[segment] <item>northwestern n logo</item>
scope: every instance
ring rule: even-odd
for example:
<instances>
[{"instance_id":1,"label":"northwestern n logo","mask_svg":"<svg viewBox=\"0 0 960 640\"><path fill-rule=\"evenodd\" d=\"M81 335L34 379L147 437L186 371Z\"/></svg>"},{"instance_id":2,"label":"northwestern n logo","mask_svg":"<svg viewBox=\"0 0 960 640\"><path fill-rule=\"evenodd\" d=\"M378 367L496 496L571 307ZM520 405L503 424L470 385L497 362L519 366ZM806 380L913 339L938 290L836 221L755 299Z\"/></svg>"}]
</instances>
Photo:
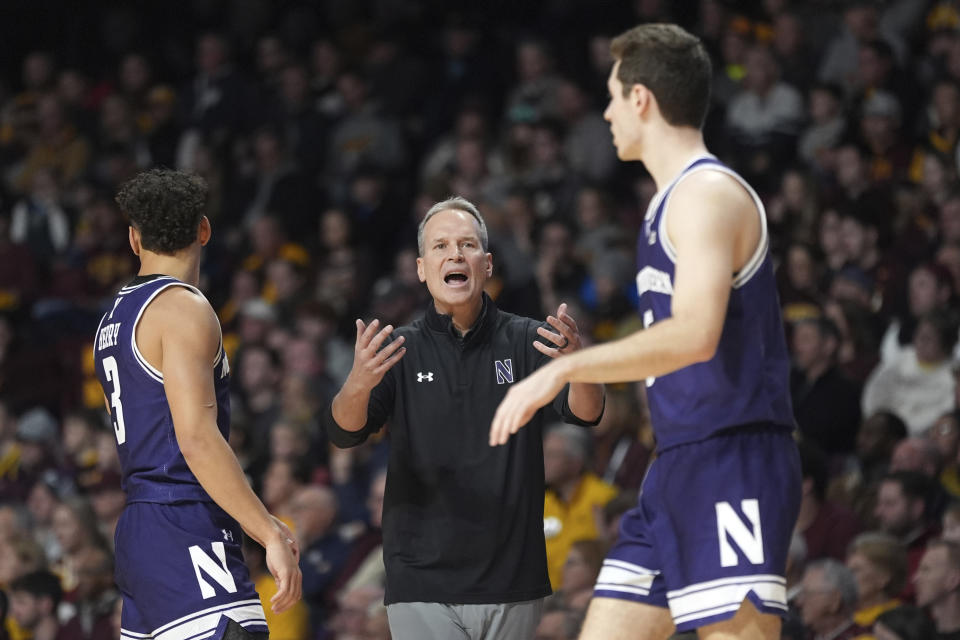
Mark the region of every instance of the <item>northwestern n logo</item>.
<instances>
[{"instance_id":1,"label":"northwestern n logo","mask_svg":"<svg viewBox=\"0 0 960 640\"><path fill-rule=\"evenodd\" d=\"M218 541L212 543L212 549L216 559L212 558L196 544L189 547L189 555L195 571L203 600L216 596L216 592L213 586L204 578L204 574L218 584L229 593L237 593L237 587L233 576L227 564L224 542Z\"/></svg>"},{"instance_id":2,"label":"northwestern n logo","mask_svg":"<svg viewBox=\"0 0 960 640\"><path fill-rule=\"evenodd\" d=\"M733 547L737 547L751 564L758 565L764 563L764 554L758 501L754 499L745 499L741 501L741 510L750 523L751 527L747 527L731 505L727 502L719 502L715 504L718 534L720 546L720 558L722 567L733 567L739 564L738 554Z\"/></svg>"},{"instance_id":3,"label":"northwestern n logo","mask_svg":"<svg viewBox=\"0 0 960 640\"><path fill-rule=\"evenodd\" d=\"M495 371L497 380L497 384L508 384L514 382L512 359L507 359L503 360L495 360Z\"/></svg>"}]
</instances>

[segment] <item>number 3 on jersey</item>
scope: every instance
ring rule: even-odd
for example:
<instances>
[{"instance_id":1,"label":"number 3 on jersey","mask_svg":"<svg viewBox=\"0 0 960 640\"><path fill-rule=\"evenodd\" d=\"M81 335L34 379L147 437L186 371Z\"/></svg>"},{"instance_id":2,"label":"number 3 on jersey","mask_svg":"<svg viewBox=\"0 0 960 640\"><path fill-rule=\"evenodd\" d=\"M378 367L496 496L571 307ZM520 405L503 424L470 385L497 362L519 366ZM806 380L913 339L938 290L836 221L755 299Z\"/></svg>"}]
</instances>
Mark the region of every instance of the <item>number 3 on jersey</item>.
<instances>
[{"instance_id":1,"label":"number 3 on jersey","mask_svg":"<svg viewBox=\"0 0 960 640\"><path fill-rule=\"evenodd\" d=\"M643 312L642 321L644 329L649 328L654 322L653 310L649 309ZM647 388L651 387L654 383L657 377L651 376L646 378L645 383Z\"/></svg>"},{"instance_id":2,"label":"number 3 on jersey","mask_svg":"<svg viewBox=\"0 0 960 640\"><path fill-rule=\"evenodd\" d=\"M118 444L122 445L125 441L125 428L121 398L121 389L118 372L117 362L114 356L108 356L102 360L106 379L107 381L112 382L113 388L109 400L111 409L110 413Z\"/></svg>"}]
</instances>

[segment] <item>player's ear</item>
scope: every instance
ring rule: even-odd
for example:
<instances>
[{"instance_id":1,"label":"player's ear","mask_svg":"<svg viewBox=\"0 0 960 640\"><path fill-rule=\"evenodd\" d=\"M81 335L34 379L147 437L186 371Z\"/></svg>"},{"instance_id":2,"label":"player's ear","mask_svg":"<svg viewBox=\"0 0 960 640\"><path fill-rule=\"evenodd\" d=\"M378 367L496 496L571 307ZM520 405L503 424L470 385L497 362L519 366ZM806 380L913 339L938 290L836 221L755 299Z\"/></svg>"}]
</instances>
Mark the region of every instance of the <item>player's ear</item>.
<instances>
[{"instance_id":1,"label":"player's ear","mask_svg":"<svg viewBox=\"0 0 960 640\"><path fill-rule=\"evenodd\" d=\"M416 260L417 268L417 272L418 278L420 282L425 282L426 279L423 264L423 260L420 256Z\"/></svg>"},{"instance_id":2,"label":"player's ear","mask_svg":"<svg viewBox=\"0 0 960 640\"><path fill-rule=\"evenodd\" d=\"M141 249L140 234L133 225L130 225L128 229L129 229L128 236L129 243L134 254L139 257L141 253Z\"/></svg>"},{"instance_id":3,"label":"player's ear","mask_svg":"<svg viewBox=\"0 0 960 640\"><path fill-rule=\"evenodd\" d=\"M492 277L493 270L492 261L492 253L486 253L485 255L487 263L486 268L486 273L487 277Z\"/></svg>"},{"instance_id":4,"label":"player's ear","mask_svg":"<svg viewBox=\"0 0 960 640\"><path fill-rule=\"evenodd\" d=\"M212 230L209 219L205 216L202 216L198 228L198 240L201 246L205 246L209 241L212 235Z\"/></svg>"},{"instance_id":5,"label":"player's ear","mask_svg":"<svg viewBox=\"0 0 960 640\"><path fill-rule=\"evenodd\" d=\"M638 115L644 117L649 110L653 99L653 95L647 87L641 84L633 84L630 94L631 101Z\"/></svg>"}]
</instances>

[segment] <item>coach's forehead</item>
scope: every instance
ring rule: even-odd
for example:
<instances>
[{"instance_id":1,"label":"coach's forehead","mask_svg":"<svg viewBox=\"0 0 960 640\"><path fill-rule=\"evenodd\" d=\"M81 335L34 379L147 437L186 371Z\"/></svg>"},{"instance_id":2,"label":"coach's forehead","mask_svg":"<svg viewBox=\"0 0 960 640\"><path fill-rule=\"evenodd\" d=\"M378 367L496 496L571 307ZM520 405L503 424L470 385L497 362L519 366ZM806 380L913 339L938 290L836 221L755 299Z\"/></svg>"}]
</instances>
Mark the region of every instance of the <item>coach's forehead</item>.
<instances>
[{"instance_id":1,"label":"coach's forehead","mask_svg":"<svg viewBox=\"0 0 960 640\"><path fill-rule=\"evenodd\" d=\"M478 238L480 234L479 223L470 213L457 209L443 209L432 216L426 223L424 227L424 235L429 240L448 235L452 233L462 236L472 234Z\"/></svg>"}]
</instances>

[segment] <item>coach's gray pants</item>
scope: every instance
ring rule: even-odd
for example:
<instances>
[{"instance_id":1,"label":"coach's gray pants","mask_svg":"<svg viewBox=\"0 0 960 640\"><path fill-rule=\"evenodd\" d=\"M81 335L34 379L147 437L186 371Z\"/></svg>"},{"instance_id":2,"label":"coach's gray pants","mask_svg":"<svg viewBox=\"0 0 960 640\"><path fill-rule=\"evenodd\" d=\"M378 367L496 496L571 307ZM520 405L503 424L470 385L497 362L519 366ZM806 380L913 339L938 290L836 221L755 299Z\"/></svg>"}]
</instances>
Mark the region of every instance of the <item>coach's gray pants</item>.
<instances>
[{"instance_id":1,"label":"coach's gray pants","mask_svg":"<svg viewBox=\"0 0 960 640\"><path fill-rule=\"evenodd\" d=\"M543 606L543 598L529 601L504 604L451 604L416 602L412 603L399 603L388 605L387 611L392 640L528 640L532 638L540 619Z\"/></svg>"}]
</instances>

